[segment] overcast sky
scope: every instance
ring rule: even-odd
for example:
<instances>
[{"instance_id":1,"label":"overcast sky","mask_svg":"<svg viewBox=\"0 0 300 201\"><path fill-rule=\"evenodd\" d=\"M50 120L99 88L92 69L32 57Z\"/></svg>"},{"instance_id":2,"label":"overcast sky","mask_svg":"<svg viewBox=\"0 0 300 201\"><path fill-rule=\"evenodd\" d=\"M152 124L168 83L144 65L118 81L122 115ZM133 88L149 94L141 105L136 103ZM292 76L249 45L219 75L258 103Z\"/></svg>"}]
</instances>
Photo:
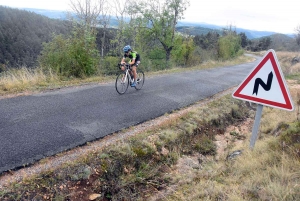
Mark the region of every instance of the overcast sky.
<instances>
[{"instance_id":1,"label":"overcast sky","mask_svg":"<svg viewBox=\"0 0 300 201\"><path fill-rule=\"evenodd\" d=\"M295 28L300 25L300 17L299 4L298 0L282 0L278 1L274 0L251 0L253 1L245 0L204 0L206 1L198 0L190 0L190 5L185 13L185 21L194 22L202 22L224 26L232 25L236 27L261 31L272 31L280 33L295 33ZM70 10L69 4L70 0L0 0L0 5L22 8L39 8L57 10Z\"/></svg>"}]
</instances>

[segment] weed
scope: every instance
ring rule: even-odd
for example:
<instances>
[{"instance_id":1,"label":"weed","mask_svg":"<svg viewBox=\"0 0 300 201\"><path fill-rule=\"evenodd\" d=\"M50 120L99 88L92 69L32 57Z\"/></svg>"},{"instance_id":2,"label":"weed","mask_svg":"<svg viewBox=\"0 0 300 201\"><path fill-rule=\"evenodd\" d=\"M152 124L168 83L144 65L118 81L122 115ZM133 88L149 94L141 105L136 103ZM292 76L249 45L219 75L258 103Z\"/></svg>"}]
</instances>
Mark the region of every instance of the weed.
<instances>
[{"instance_id":1,"label":"weed","mask_svg":"<svg viewBox=\"0 0 300 201\"><path fill-rule=\"evenodd\" d=\"M200 153L204 155L210 154L211 155L215 155L216 153L216 146L213 141L206 136L202 136L199 140L194 146L194 149Z\"/></svg>"}]
</instances>

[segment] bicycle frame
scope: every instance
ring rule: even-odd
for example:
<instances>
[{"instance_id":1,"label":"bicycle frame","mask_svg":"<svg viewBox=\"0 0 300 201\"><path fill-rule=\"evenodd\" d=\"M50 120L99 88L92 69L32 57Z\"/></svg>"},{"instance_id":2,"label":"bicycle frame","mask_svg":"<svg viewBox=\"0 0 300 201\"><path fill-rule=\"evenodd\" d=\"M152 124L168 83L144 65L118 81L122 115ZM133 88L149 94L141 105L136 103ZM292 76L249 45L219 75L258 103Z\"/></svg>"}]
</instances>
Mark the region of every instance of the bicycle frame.
<instances>
[{"instance_id":1,"label":"bicycle frame","mask_svg":"<svg viewBox=\"0 0 300 201\"><path fill-rule=\"evenodd\" d=\"M126 67L125 74L123 82L126 83L128 77L129 78L131 83L132 82L135 80L131 78L131 75L129 71L131 71L130 66L131 65L127 64L124 66Z\"/></svg>"}]
</instances>

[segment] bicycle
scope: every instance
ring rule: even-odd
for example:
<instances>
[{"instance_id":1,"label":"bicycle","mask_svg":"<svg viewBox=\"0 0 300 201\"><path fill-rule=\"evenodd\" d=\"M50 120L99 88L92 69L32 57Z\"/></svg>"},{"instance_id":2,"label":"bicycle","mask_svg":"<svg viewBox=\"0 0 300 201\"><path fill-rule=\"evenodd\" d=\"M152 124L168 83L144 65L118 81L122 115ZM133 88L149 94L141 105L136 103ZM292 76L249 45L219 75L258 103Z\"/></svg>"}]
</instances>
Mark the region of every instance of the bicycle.
<instances>
[{"instance_id":1,"label":"bicycle","mask_svg":"<svg viewBox=\"0 0 300 201\"><path fill-rule=\"evenodd\" d=\"M131 84L134 80L133 75L131 75L131 69L130 64L126 64L122 65L123 64L118 64L118 65L121 70L121 66L125 66L125 68L126 68L124 72L122 72L117 76L115 84L116 91L120 94L124 94L127 90L130 83ZM143 86L144 85L145 77L144 72L141 70L137 69L136 84L135 88L136 90L140 90Z\"/></svg>"}]
</instances>

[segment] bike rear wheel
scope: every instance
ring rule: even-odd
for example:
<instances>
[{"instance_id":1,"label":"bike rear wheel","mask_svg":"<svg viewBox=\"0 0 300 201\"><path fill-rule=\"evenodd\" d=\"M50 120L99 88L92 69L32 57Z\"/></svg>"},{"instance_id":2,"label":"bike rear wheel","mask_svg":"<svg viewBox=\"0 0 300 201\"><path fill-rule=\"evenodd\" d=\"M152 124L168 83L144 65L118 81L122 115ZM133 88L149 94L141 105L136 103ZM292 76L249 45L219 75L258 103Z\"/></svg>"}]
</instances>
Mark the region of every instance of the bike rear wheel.
<instances>
[{"instance_id":1,"label":"bike rear wheel","mask_svg":"<svg viewBox=\"0 0 300 201\"><path fill-rule=\"evenodd\" d=\"M121 73L117 76L115 84L116 91L120 94L124 94L127 90L129 85L129 80L125 73Z\"/></svg>"},{"instance_id":2,"label":"bike rear wheel","mask_svg":"<svg viewBox=\"0 0 300 201\"><path fill-rule=\"evenodd\" d=\"M144 72L140 70L138 70L137 73L137 77L136 77L137 79L135 88L136 90L140 90L142 88L144 84L145 78Z\"/></svg>"}]
</instances>

